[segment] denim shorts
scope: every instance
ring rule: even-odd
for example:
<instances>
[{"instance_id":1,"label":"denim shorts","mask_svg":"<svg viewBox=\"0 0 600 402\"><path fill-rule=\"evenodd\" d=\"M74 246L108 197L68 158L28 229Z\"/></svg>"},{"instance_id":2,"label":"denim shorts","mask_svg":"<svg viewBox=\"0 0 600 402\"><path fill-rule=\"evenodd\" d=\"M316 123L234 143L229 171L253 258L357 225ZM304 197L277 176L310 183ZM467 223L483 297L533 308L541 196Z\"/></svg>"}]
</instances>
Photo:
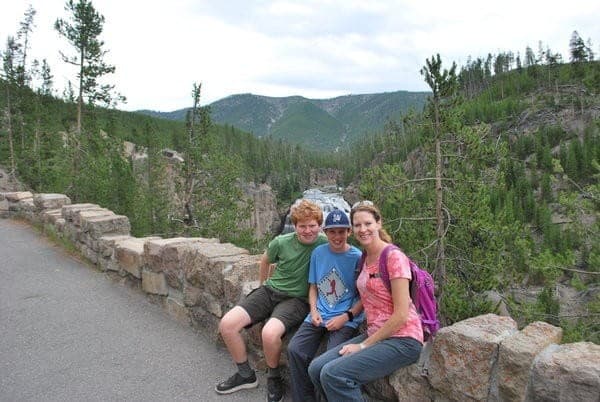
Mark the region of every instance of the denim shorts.
<instances>
[{"instance_id":1,"label":"denim shorts","mask_svg":"<svg viewBox=\"0 0 600 402\"><path fill-rule=\"evenodd\" d=\"M263 285L249 293L239 304L249 315L251 319L251 323L248 327L265 320L271 317L279 319L284 325L287 332L301 324L306 317L310 310L308 303L306 298L289 296L274 289L268 286Z\"/></svg>"}]
</instances>

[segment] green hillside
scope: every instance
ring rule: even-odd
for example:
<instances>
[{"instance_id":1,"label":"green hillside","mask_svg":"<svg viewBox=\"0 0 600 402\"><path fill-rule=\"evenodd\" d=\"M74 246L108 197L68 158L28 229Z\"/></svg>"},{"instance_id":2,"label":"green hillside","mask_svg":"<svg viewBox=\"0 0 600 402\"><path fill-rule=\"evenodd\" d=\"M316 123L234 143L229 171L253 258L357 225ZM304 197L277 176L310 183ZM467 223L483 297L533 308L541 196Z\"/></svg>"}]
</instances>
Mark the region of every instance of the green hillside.
<instances>
[{"instance_id":1,"label":"green hillside","mask_svg":"<svg viewBox=\"0 0 600 402\"><path fill-rule=\"evenodd\" d=\"M304 101L291 104L282 115L270 128L270 135L275 139L279 139L298 144L307 144L318 149L331 149L341 142L341 138L344 134L344 129L339 121L309 101Z\"/></svg>"},{"instance_id":2,"label":"green hillside","mask_svg":"<svg viewBox=\"0 0 600 402\"><path fill-rule=\"evenodd\" d=\"M282 211L310 185L311 168L344 173L338 185L345 187L348 202L369 198L381 207L385 227L397 244L434 275L438 288L441 314L446 324L486 312L506 311L522 325L539 319L564 328L566 341L588 340L600 343L600 105L600 62L585 60L568 63L500 64L493 74L480 58L465 66L457 74L441 75L450 81L444 94L433 98L414 113L402 114L411 101L401 104L397 93L347 96L326 100L310 100L299 97L273 98L250 95L234 96L211 105L214 120L205 108L187 114L194 120L176 121L86 105L81 132L76 129L76 104L40 94L23 84L0 81L0 108L4 114L0 128L0 163L32 191L69 194L73 202L93 202L130 217L133 235L190 236L216 237L260 253L267 239L254 239L239 224L253 209L245 203L240 188L250 182L268 184L273 188ZM223 109L248 125L242 132L233 124L214 124ZM133 142L147 156L143 162L125 154L124 140ZM174 163L161 157L164 147L173 148L182 154L184 162ZM268 127L269 132L259 137L256 122ZM348 144L333 153L336 143ZM363 133L350 134L360 126ZM309 150L296 143L311 144ZM501 61L504 55L489 56Z\"/></svg>"},{"instance_id":3,"label":"green hillside","mask_svg":"<svg viewBox=\"0 0 600 402\"><path fill-rule=\"evenodd\" d=\"M374 137L361 139L342 156L354 162L344 168L351 189L346 196L375 201L387 219L386 228L396 242L424 267L434 274L445 319L454 322L463 318L504 309L522 325L537 320L561 326L565 331L564 341L584 340L600 341L600 154L600 62L583 62L533 66L527 68L507 69L492 75L484 70L483 63L464 66L456 76L456 88L438 102L440 127L436 127L433 102L425 111L389 125L384 132Z\"/></svg>"},{"instance_id":4,"label":"green hillside","mask_svg":"<svg viewBox=\"0 0 600 402\"><path fill-rule=\"evenodd\" d=\"M380 131L388 120L398 118L410 110L421 111L429 93L421 92L396 91L385 93L342 96L330 99L309 99L297 96L279 98L248 94L233 95L210 104L211 116L216 123L230 125L260 137L270 136L293 143L301 144L308 148L330 150L338 149L365 135ZM139 111L153 116L176 120L184 120L187 108L172 112ZM315 108L309 108L306 104L311 104ZM324 124L320 128L316 124Z\"/></svg>"}]
</instances>

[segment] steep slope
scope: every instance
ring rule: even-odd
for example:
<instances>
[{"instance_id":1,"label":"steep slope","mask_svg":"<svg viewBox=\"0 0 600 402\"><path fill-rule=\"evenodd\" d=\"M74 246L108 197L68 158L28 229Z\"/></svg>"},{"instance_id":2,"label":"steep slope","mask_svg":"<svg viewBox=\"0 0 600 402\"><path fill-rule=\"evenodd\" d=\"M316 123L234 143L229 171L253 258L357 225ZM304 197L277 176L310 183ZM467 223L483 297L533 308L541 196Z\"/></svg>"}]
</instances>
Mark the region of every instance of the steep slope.
<instances>
[{"instance_id":1,"label":"steep slope","mask_svg":"<svg viewBox=\"0 0 600 402\"><path fill-rule=\"evenodd\" d=\"M416 92L398 91L385 93L353 95L349 95L328 99L309 99L298 96L286 97L271 97L249 94L233 95L210 104L212 120L219 124L231 125L239 129L252 133L258 137L269 136L293 143L298 143L313 149L333 150L362 136L381 130L388 119L397 118L410 110L420 111L425 103L429 92ZM138 111L157 117L184 121L187 108L172 112Z\"/></svg>"},{"instance_id":2,"label":"steep slope","mask_svg":"<svg viewBox=\"0 0 600 402\"><path fill-rule=\"evenodd\" d=\"M282 115L270 128L270 134L275 138L279 138L293 143L304 144L311 144L311 146L323 149L331 149L341 143L344 133L344 127L339 121L309 101L305 101L291 104Z\"/></svg>"}]
</instances>

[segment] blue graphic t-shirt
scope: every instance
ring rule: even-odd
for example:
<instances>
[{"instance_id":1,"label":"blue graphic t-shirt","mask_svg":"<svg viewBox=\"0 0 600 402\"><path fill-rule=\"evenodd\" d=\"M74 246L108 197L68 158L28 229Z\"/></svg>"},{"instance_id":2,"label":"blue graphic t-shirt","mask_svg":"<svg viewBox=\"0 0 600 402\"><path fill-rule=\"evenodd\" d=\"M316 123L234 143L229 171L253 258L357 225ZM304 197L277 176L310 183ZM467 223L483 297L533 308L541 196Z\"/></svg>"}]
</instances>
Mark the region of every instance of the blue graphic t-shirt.
<instances>
[{"instance_id":1,"label":"blue graphic t-shirt","mask_svg":"<svg viewBox=\"0 0 600 402\"><path fill-rule=\"evenodd\" d=\"M349 250L343 253L333 253L326 243L315 248L311 256L308 283L317 285L317 309L320 313L324 323L348 310L358 301L359 297L355 280L355 269L362 252L352 245ZM345 325L355 328L364 320L363 312L355 316L353 321L348 321ZM305 322L311 322L311 317L309 313Z\"/></svg>"}]
</instances>

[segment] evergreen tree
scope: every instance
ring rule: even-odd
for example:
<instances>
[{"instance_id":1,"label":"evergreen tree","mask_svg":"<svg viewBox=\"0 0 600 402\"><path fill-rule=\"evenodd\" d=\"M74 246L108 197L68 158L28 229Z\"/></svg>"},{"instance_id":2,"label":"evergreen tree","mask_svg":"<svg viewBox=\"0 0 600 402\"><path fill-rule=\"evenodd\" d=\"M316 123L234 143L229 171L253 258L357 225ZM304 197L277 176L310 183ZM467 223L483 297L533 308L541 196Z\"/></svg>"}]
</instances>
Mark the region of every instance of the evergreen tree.
<instances>
[{"instance_id":1,"label":"evergreen tree","mask_svg":"<svg viewBox=\"0 0 600 402\"><path fill-rule=\"evenodd\" d=\"M14 138L15 136L13 120L14 120L14 105L13 94L15 93L19 80L19 71L17 63L20 51L20 47L16 42L12 36L7 38L6 50L2 53L3 69L2 78L6 81L5 88L6 104L4 114L4 126L7 133L9 149L9 177L14 179L16 172L16 160L17 156L15 150Z\"/></svg>"},{"instance_id":2,"label":"evergreen tree","mask_svg":"<svg viewBox=\"0 0 600 402\"><path fill-rule=\"evenodd\" d=\"M27 70L27 52L30 45L29 40L29 36L34 27L33 19L36 13L35 9L30 5L28 9L25 13L24 19L20 23L20 28L17 34L17 39L20 43L21 53L21 58L19 67L20 73L19 71L18 83L20 86L24 86L28 85L31 78Z\"/></svg>"},{"instance_id":3,"label":"evergreen tree","mask_svg":"<svg viewBox=\"0 0 600 402\"><path fill-rule=\"evenodd\" d=\"M100 84L99 80L107 74L114 73L115 67L105 63L103 59L107 52L104 48L104 42L98 38L102 33L105 20L103 16L97 12L90 0L80 0L76 3L70 0L65 4L65 9L69 14L67 19L56 19L55 28L75 49L75 53L70 56L60 52L63 61L77 67L77 72L76 76L78 81L77 96L77 134L80 135L82 131L82 118L84 102L92 105L99 101L108 106L125 99L121 96L113 93L114 85Z\"/></svg>"},{"instance_id":4,"label":"evergreen tree","mask_svg":"<svg viewBox=\"0 0 600 402\"><path fill-rule=\"evenodd\" d=\"M588 60L588 54L586 45L582 38L579 35L577 31L573 31L569 44L570 48L570 59L572 63L576 63L583 62Z\"/></svg>"},{"instance_id":5,"label":"evergreen tree","mask_svg":"<svg viewBox=\"0 0 600 402\"><path fill-rule=\"evenodd\" d=\"M436 265L434 273L439 288L443 289L446 281L445 252L445 236L449 222L447 222L448 211L443 208L443 198L444 190L442 182L443 178L443 164L441 144L443 132L443 113L442 109L445 102L451 101L456 92L458 84L458 80L456 74L456 65L454 62L450 70L444 69L442 72L442 62L439 54L432 56L431 60L426 59L426 64L420 71L433 93L430 99L430 107L433 117L433 123L435 138L435 149L436 161L435 176L436 204L435 208L436 222Z\"/></svg>"}]
</instances>

